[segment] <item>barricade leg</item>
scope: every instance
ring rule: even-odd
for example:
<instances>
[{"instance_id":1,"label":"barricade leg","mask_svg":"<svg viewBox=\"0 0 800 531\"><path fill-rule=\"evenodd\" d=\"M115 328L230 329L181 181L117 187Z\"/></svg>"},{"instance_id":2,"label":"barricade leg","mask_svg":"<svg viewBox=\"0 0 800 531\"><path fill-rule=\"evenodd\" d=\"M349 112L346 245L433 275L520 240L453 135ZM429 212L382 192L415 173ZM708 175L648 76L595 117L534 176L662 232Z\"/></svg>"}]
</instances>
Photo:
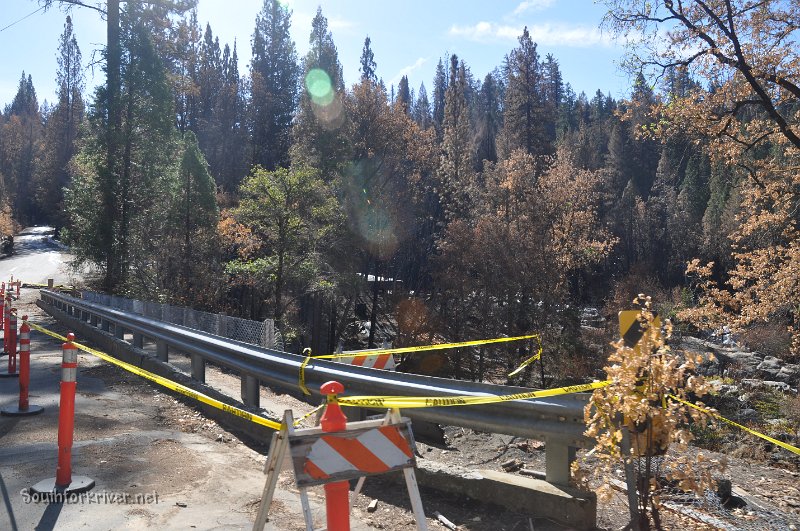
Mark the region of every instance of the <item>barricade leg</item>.
<instances>
[{"instance_id":1,"label":"barricade leg","mask_svg":"<svg viewBox=\"0 0 800 531\"><path fill-rule=\"evenodd\" d=\"M60 390L59 422L58 427L58 457L56 473L56 477L41 481L30 488L30 492L46 496L56 497L66 494L75 494L89 490L94 487L94 480L84 476L72 476L71 469L71 453L73 441L75 395L76 389L77 363L77 347L73 344L74 334L68 333L66 342L62 345L62 378Z\"/></svg>"},{"instance_id":2,"label":"barricade leg","mask_svg":"<svg viewBox=\"0 0 800 531\"><path fill-rule=\"evenodd\" d=\"M19 351L20 364L19 375L19 399L17 407L11 406L0 410L0 414L7 416L31 416L43 412L43 407L29 404L28 399L28 394L30 375L30 328L27 322L27 315L23 315L23 323L20 328Z\"/></svg>"},{"instance_id":3,"label":"barricade leg","mask_svg":"<svg viewBox=\"0 0 800 531\"><path fill-rule=\"evenodd\" d=\"M349 508L349 481L339 481L325 484L327 527L328 531L350 531ZM321 420L321 427L323 432L329 432L342 431L346 429L347 420L338 403L336 396L344 391L343 385L339 382L331 381L322 385L321 390L327 397L327 406Z\"/></svg>"}]
</instances>

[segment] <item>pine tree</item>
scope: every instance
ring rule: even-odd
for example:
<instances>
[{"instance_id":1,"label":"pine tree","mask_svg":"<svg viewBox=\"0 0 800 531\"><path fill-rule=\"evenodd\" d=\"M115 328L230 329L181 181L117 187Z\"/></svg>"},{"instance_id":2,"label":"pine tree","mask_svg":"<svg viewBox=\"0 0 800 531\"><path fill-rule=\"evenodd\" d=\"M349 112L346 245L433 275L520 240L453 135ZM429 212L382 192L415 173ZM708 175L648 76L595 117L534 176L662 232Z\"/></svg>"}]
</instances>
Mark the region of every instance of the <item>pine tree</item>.
<instances>
[{"instance_id":1,"label":"pine tree","mask_svg":"<svg viewBox=\"0 0 800 531\"><path fill-rule=\"evenodd\" d=\"M503 144L505 154L517 149L521 149L534 156L553 153L553 146L547 135L548 118L545 108L545 93L543 87L543 78L536 44L532 41L526 26L519 40L519 46L510 52L506 59L506 72L507 86L504 109Z\"/></svg>"},{"instance_id":2,"label":"pine tree","mask_svg":"<svg viewBox=\"0 0 800 531\"><path fill-rule=\"evenodd\" d=\"M650 192L651 187L654 181L660 155L657 142L651 138L640 138L636 143L632 144L632 149L628 156L631 160L634 168L632 176L634 185L639 196L646 200ZM647 128L652 121L651 112L656 100L653 90L647 83L642 73L639 72L635 81L626 115L631 137L637 137L637 132Z\"/></svg>"},{"instance_id":3,"label":"pine tree","mask_svg":"<svg viewBox=\"0 0 800 531\"><path fill-rule=\"evenodd\" d=\"M158 33L154 32L153 43L159 51L166 67L169 71L175 97L176 119L176 124L180 132L191 130L197 132L200 118L199 102L200 98L199 75L199 54L202 36L197 17L196 11L192 11L188 19L184 17L168 30L169 37L165 38Z\"/></svg>"},{"instance_id":4,"label":"pine tree","mask_svg":"<svg viewBox=\"0 0 800 531\"><path fill-rule=\"evenodd\" d=\"M562 100L564 88L561 74L558 62L552 54L547 54L542 65L544 108L545 127L548 141L554 144L556 140L556 123L558 119L558 111Z\"/></svg>"},{"instance_id":5,"label":"pine tree","mask_svg":"<svg viewBox=\"0 0 800 531\"><path fill-rule=\"evenodd\" d=\"M432 126L433 122L432 121L431 111L427 93L424 83L421 83L417 97L414 101L413 106L412 115L414 120L421 129L425 130Z\"/></svg>"},{"instance_id":6,"label":"pine tree","mask_svg":"<svg viewBox=\"0 0 800 531\"><path fill-rule=\"evenodd\" d=\"M220 170L221 148L222 138L218 136L219 126L219 118L216 114L223 91L224 75L219 39L214 37L211 27L207 23L202 41L199 46L197 74L197 120L194 128L199 146L205 155L211 174L217 176Z\"/></svg>"},{"instance_id":7,"label":"pine tree","mask_svg":"<svg viewBox=\"0 0 800 531\"><path fill-rule=\"evenodd\" d=\"M232 53L228 45L224 47L222 58L222 89L216 99L215 118L214 122L215 128L213 135L218 144L219 160L214 162L210 167L212 174L223 189L229 193L233 193L238 187L239 183L246 173L245 153L246 137L246 132L243 126L245 119L245 103L238 68L238 59L235 41Z\"/></svg>"},{"instance_id":8,"label":"pine tree","mask_svg":"<svg viewBox=\"0 0 800 531\"><path fill-rule=\"evenodd\" d=\"M377 84L376 66L377 67L376 63L374 59L374 54L371 48L371 40L369 36L366 36L364 43L360 60L360 65L361 79L370 81Z\"/></svg>"},{"instance_id":9,"label":"pine tree","mask_svg":"<svg viewBox=\"0 0 800 531\"><path fill-rule=\"evenodd\" d=\"M121 157L115 164L118 174L109 169L105 156L108 138L103 106L95 105L90 116L90 130L75 160L76 172L65 199L71 223L67 236L79 260L92 262L102 267L114 267L113 272L106 271L107 282L114 281L110 288L158 293L165 289L166 281L159 273L160 262L151 258L159 255L159 242L168 240L173 230L169 222L172 202L178 188L176 173L176 139L174 101L165 67L158 54L152 39L155 25L165 21L152 18L153 12L135 3L129 3L121 15L121 37L120 100L121 110L120 137L116 139ZM101 101L106 97L103 89L98 89L97 99Z\"/></svg>"},{"instance_id":10,"label":"pine tree","mask_svg":"<svg viewBox=\"0 0 800 531\"><path fill-rule=\"evenodd\" d=\"M440 186L440 203L444 206L445 222L465 217L469 209L470 188L473 184L473 163L472 136L469 119L469 111L465 94L466 90L465 68L462 61L460 64L455 54L451 56L450 78L445 99L445 111L443 125L443 133L442 152L438 175Z\"/></svg>"},{"instance_id":11,"label":"pine tree","mask_svg":"<svg viewBox=\"0 0 800 531\"><path fill-rule=\"evenodd\" d=\"M269 170L288 165L290 142L289 132L296 105L299 71L295 46L290 34L291 12L278 0L264 0L263 7L257 18L252 43L250 111L250 123L252 162Z\"/></svg>"},{"instance_id":12,"label":"pine tree","mask_svg":"<svg viewBox=\"0 0 800 531\"><path fill-rule=\"evenodd\" d=\"M0 172L4 177L14 218L22 223L31 223L37 216L32 190L32 183L34 176L36 149L42 135L42 121L36 93L31 77L23 72L18 85L18 90L12 102L5 110L5 123L1 134L2 142L0 146Z\"/></svg>"},{"instance_id":13,"label":"pine tree","mask_svg":"<svg viewBox=\"0 0 800 531\"><path fill-rule=\"evenodd\" d=\"M343 107L344 87L341 65L338 58L338 53L326 19L319 7L312 23L312 29L309 39L310 49L303 61L304 73L304 89L301 93L298 113L295 119L292 131L293 145L291 151L292 164L312 167L318 169L322 178L328 183L332 183L348 156L348 147L346 139L345 115Z\"/></svg>"},{"instance_id":14,"label":"pine tree","mask_svg":"<svg viewBox=\"0 0 800 531\"><path fill-rule=\"evenodd\" d=\"M194 133L190 131L184 133L179 149L178 180L169 223L174 229L168 232L168 239L160 244L161 261L166 264L164 277L169 291L179 297L183 303L193 305L213 303L216 293L214 286L219 276L215 254L218 247L216 232L219 215L216 199L216 187Z\"/></svg>"},{"instance_id":15,"label":"pine tree","mask_svg":"<svg viewBox=\"0 0 800 531\"><path fill-rule=\"evenodd\" d=\"M42 221L52 224L58 234L66 221L66 213L63 198L63 189L68 186L70 180L68 164L75 152L78 133L84 114L84 104L82 94L84 82L81 60L81 53L73 30L71 18L67 17L63 33L60 38L58 59L59 69L56 80L58 88L58 102L46 121L43 141L38 155L34 179L35 197Z\"/></svg>"},{"instance_id":16,"label":"pine tree","mask_svg":"<svg viewBox=\"0 0 800 531\"><path fill-rule=\"evenodd\" d=\"M478 102L477 143L477 161L480 165L478 169L482 171L483 161L497 162L497 154L496 140L501 126L501 111L497 83L493 74L489 73L485 77L480 90Z\"/></svg>"},{"instance_id":17,"label":"pine tree","mask_svg":"<svg viewBox=\"0 0 800 531\"><path fill-rule=\"evenodd\" d=\"M406 75L402 76L400 81L398 87L397 97L395 101L396 105L401 106L407 114L410 114L411 108L411 95L408 82L408 79Z\"/></svg>"},{"instance_id":18,"label":"pine tree","mask_svg":"<svg viewBox=\"0 0 800 531\"><path fill-rule=\"evenodd\" d=\"M442 126L444 119L445 95L447 88L447 77L442 60L440 59L436 68L433 87L433 106L432 110L433 116L433 124L439 139L441 139L442 133Z\"/></svg>"}]
</instances>

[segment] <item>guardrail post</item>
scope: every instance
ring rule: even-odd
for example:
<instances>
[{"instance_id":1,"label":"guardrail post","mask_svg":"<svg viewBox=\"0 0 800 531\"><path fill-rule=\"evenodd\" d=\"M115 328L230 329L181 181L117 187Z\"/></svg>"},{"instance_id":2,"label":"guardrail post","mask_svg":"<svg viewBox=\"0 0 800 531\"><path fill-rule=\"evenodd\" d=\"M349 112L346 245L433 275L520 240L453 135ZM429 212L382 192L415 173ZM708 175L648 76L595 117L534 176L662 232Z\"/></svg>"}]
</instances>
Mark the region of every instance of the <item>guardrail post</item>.
<instances>
[{"instance_id":1,"label":"guardrail post","mask_svg":"<svg viewBox=\"0 0 800 531\"><path fill-rule=\"evenodd\" d=\"M101 318L101 330L105 332L109 332L110 330L110 323L107 319L103 318Z\"/></svg>"},{"instance_id":2,"label":"guardrail post","mask_svg":"<svg viewBox=\"0 0 800 531\"><path fill-rule=\"evenodd\" d=\"M137 348L143 348L144 343L143 340L143 336L141 333L133 332L133 346Z\"/></svg>"},{"instance_id":3,"label":"guardrail post","mask_svg":"<svg viewBox=\"0 0 800 531\"><path fill-rule=\"evenodd\" d=\"M201 355L197 354L191 354L191 372L192 378L202 383L205 383L205 359Z\"/></svg>"},{"instance_id":4,"label":"guardrail post","mask_svg":"<svg viewBox=\"0 0 800 531\"><path fill-rule=\"evenodd\" d=\"M350 531L349 508L349 481L339 481L325 484L327 528L332 531ZM347 420L340 407L337 400L337 395L345 391L342 383L331 381L321 385L321 392L327 396L327 405L321 418L320 425L323 432L333 432L346 430Z\"/></svg>"},{"instance_id":5,"label":"guardrail post","mask_svg":"<svg viewBox=\"0 0 800 531\"><path fill-rule=\"evenodd\" d=\"M94 314L90 314L90 325L94 327L97 327L99 322L99 320L98 316Z\"/></svg>"},{"instance_id":6,"label":"guardrail post","mask_svg":"<svg viewBox=\"0 0 800 531\"><path fill-rule=\"evenodd\" d=\"M571 464L575 459L575 448L567 445L559 441L547 440L545 448L546 466L546 481L554 484L568 486L570 481L570 468Z\"/></svg>"},{"instance_id":7,"label":"guardrail post","mask_svg":"<svg viewBox=\"0 0 800 531\"><path fill-rule=\"evenodd\" d=\"M168 361L168 347L167 343L161 340L156 340L156 356L158 360L166 362Z\"/></svg>"},{"instance_id":8,"label":"guardrail post","mask_svg":"<svg viewBox=\"0 0 800 531\"><path fill-rule=\"evenodd\" d=\"M124 340L124 329L119 323L115 323L114 326L114 337L118 339Z\"/></svg>"},{"instance_id":9,"label":"guardrail post","mask_svg":"<svg viewBox=\"0 0 800 531\"><path fill-rule=\"evenodd\" d=\"M77 366L78 359L77 348L74 344L75 335L70 332L67 336L67 341L62 346L62 378L60 386L59 420L58 425L58 456L56 478L41 481L29 489L34 493L46 495L79 493L91 489L94 485L94 480L83 476L73 477L71 471L71 455L74 431L74 418Z\"/></svg>"},{"instance_id":10,"label":"guardrail post","mask_svg":"<svg viewBox=\"0 0 800 531\"><path fill-rule=\"evenodd\" d=\"M249 406L258 408L260 405L260 382L256 377L248 374L242 374L241 381L241 394L243 403Z\"/></svg>"}]
</instances>

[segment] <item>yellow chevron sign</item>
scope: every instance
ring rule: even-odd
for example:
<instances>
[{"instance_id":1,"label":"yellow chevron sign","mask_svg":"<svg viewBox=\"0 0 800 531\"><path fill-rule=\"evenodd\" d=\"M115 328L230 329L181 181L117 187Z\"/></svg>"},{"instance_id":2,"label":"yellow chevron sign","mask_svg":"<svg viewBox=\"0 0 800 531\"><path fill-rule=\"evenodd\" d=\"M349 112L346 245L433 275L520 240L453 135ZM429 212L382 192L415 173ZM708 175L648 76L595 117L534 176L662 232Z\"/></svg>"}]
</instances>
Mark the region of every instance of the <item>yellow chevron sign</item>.
<instances>
[{"instance_id":1,"label":"yellow chevron sign","mask_svg":"<svg viewBox=\"0 0 800 531\"><path fill-rule=\"evenodd\" d=\"M641 311L637 310L628 310L618 312L620 328L620 334L626 347L632 348L636 348L645 331L639 318L641 317ZM653 325L659 338L661 325L659 316L654 313Z\"/></svg>"}]
</instances>

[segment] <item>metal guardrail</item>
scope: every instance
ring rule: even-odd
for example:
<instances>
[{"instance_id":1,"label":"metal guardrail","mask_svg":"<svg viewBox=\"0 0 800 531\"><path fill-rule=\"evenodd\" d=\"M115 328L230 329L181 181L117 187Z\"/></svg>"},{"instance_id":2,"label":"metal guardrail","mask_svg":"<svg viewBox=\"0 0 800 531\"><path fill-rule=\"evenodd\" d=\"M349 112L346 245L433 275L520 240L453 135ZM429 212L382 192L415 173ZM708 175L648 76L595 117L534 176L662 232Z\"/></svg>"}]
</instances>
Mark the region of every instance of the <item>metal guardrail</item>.
<instances>
[{"instance_id":1,"label":"metal guardrail","mask_svg":"<svg viewBox=\"0 0 800 531\"><path fill-rule=\"evenodd\" d=\"M204 312L185 307L178 307L167 304L140 300L83 290L80 297L86 301L172 323L224 337L238 341L275 349L283 350L283 340L280 332L276 330L272 318L261 321L248 320L219 313Z\"/></svg>"},{"instance_id":2,"label":"metal guardrail","mask_svg":"<svg viewBox=\"0 0 800 531\"><path fill-rule=\"evenodd\" d=\"M76 319L90 326L96 326L122 340L126 331L133 335L133 345L142 348L144 336L156 342L157 358L167 362L169 348L191 356L192 377L204 382L204 369L206 360L241 373L244 403L257 408L260 382L277 389L298 391L299 370L305 357L300 355L254 346L128 312L110 308L49 290L41 290L41 306L58 319L59 314ZM583 410L588 400L587 394L571 394L552 398L515 401L465 407L447 407L404 410L404 414L413 419L495 433L538 439L546 442L546 478L551 483L567 484L569 480L569 465L574 456L574 448L590 446L591 440L582 434L585 430ZM344 384L347 395L414 396L460 396L505 395L531 390L525 388L455 380L414 374L375 370L322 360L312 360L305 368L305 382L316 400L320 398L319 388L325 381L336 380Z\"/></svg>"}]
</instances>

